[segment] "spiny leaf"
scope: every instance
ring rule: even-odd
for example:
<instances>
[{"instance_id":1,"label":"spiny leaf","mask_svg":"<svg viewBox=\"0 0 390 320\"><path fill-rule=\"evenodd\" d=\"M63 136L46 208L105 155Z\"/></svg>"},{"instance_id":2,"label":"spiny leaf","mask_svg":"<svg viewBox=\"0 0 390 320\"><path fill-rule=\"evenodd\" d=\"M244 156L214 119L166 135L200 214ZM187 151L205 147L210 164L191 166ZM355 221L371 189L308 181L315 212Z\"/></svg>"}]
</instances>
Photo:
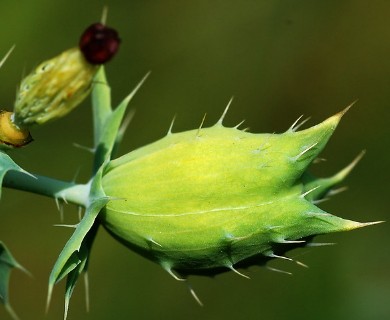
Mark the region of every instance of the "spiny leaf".
<instances>
[{"instance_id":1,"label":"spiny leaf","mask_svg":"<svg viewBox=\"0 0 390 320\"><path fill-rule=\"evenodd\" d=\"M92 248L93 242L97 232L99 225L95 223L84 238L79 251L78 254L79 261L76 267L68 273L66 285L65 298L65 306L64 319L68 318L67 317L70 299L78 279L82 272L87 272L88 265L90 254ZM88 310L88 303L90 297L86 296L87 306ZM86 292L88 292L88 288L86 288Z\"/></svg>"},{"instance_id":2,"label":"spiny leaf","mask_svg":"<svg viewBox=\"0 0 390 320\"><path fill-rule=\"evenodd\" d=\"M5 175L8 171L12 170L27 174L28 175L33 176L19 166L5 153L1 151L0 152L0 186L1 186ZM0 189L0 197L1 195L1 187Z\"/></svg>"},{"instance_id":3,"label":"spiny leaf","mask_svg":"<svg viewBox=\"0 0 390 320\"><path fill-rule=\"evenodd\" d=\"M93 241L99 225L95 220L101 209L106 205L109 200L101 188L101 180L102 172L110 158L113 150L120 141L122 136L119 132L126 109L130 101L146 79L148 75L146 75L136 87L119 105L114 111L111 107L110 89L107 83L103 66L96 75L92 96L93 104L95 139L95 153L94 170L96 173L92 181L88 207L84 216L59 256L54 266L49 279L47 306L49 306L54 285L66 276L67 278L65 297L65 312L64 317L66 320L70 299L80 274L87 269L89 257Z\"/></svg>"},{"instance_id":4,"label":"spiny leaf","mask_svg":"<svg viewBox=\"0 0 390 320\"><path fill-rule=\"evenodd\" d=\"M91 184L90 203L86 210L85 215L68 241L60 254L50 274L49 281L47 303L47 308L49 306L54 285L66 276L68 277L66 288L65 303L66 305L65 316L66 318L68 303L74 287L78 279L79 274L86 269L87 263L92 245L98 225L95 220L100 211L109 200L105 195L100 186L101 184L101 173L103 169L101 169L96 174Z\"/></svg>"},{"instance_id":5,"label":"spiny leaf","mask_svg":"<svg viewBox=\"0 0 390 320\"><path fill-rule=\"evenodd\" d=\"M18 319L17 315L13 310L9 302L9 297L8 288L11 272L13 268L19 269L23 271L26 271L15 259L10 252L3 242L0 241L0 300L4 305L6 309L9 313L13 319Z\"/></svg>"},{"instance_id":6,"label":"spiny leaf","mask_svg":"<svg viewBox=\"0 0 390 320\"><path fill-rule=\"evenodd\" d=\"M110 160L113 150L119 142L118 135L125 112L130 101L148 77L149 72L138 84L133 90L119 105L113 112L109 106L109 100L107 96L109 93L107 86L103 87L95 87L93 95L96 97L95 103L93 106L95 118L95 143L95 170L97 170L105 161ZM105 76L102 69L99 73L99 77L97 77L97 81L105 81ZM99 101L98 97L102 96L102 101ZM97 110L101 108L101 111ZM106 103L106 105L102 104Z\"/></svg>"}]
</instances>

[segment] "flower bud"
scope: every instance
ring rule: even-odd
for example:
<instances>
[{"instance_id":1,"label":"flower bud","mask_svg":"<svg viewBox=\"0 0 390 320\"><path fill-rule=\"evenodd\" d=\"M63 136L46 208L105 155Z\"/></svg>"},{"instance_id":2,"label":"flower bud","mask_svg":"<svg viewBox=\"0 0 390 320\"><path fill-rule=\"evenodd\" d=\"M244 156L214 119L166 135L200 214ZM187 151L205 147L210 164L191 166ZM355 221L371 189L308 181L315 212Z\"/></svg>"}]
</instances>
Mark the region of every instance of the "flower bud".
<instances>
[{"instance_id":1,"label":"flower bud","mask_svg":"<svg viewBox=\"0 0 390 320\"><path fill-rule=\"evenodd\" d=\"M8 111L0 110L0 150L4 150L21 147L26 145L32 141L32 138L29 131L26 129L20 128L13 122L12 117L13 113Z\"/></svg>"},{"instance_id":2,"label":"flower bud","mask_svg":"<svg viewBox=\"0 0 390 320\"><path fill-rule=\"evenodd\" d=\"M266 257L275 257L278 250L285 251L292 246L299 246L314 235L360 228L365 224L339 218L323 211L305 197L311 191L306 191L301 177L326 144L336 127L343 113L339 113L316 126L302 131L289 130L282 134L253 134L234 128L226 128L219 122L213 127L168 135L161 140L127 154L109 163L103 177L102 186L107 196L114 198L106 206L101 216L102 223L110 233L124 244L159 264L170 273L174 270L183 275L198 273L213 274L239 266L249 266Z\"/></svg>"},{"instance_id":3,"label":"flower bud","mask_svg":"<svg viewBox=\"0 0 390 320\"><path fill-rule=\"evenodd\" d=\"M35 124L42 124L46 122L63 116L67 114L84 100L90 91L93 78L98 68L90 64L86 61L78 48L74 48L64 52L58 56L42 63L30 74L22 80L22 82L17 93L14 110L16 123L22 126L29 126Z\"/></svg>"},{"instance_id":4,"label":"flower bud","mask_svg":"<svg viewBox=\"0 0 390 320\"><path fill-rule=\"evenodd\" d=\"M91 26L86 29L81 37L79 47L70 49L53 58L42 63L31 73L23 79L17 93L14 109L14 120L17 125L23 127L27 127L36 124L42 124L47 122L64 116L70 112L84 100L90 92L94 77L98 69L98 65L103 64L110 60L117 52L120 40L116 31L99 23Z\"/></svg>"}]
</instances>

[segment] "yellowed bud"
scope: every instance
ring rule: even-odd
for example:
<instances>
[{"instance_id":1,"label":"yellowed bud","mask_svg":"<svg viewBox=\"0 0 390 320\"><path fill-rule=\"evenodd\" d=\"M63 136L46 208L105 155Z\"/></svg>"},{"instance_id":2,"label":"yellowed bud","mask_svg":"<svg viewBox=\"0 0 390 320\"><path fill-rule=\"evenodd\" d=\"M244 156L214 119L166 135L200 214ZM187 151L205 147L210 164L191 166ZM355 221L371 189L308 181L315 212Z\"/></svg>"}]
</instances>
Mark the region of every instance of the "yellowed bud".
<instances>
[{"instance_id":1,"label":"yellowed bud","mask_svg":"<svg viewBox=\"0 0 390 320\"><path fill-rule=\"evenodd\" d=\"M8 111L0 110L0 149L5 150L3 149L8 149L21 147L26 145L32 141L32 138L29 131L26 129L21 128L14 124L12 117L13 113Z\"/></svg>"},{"instance_id":2,"label":"yellowed bud","mask_svg":"<svg viewBox=\"0 0 390 320\"><path fill-rule=\"evenodd\" d=\"M42 63L31 73L23 79L17 94L14 109L14 120L16 124L23 127L38 124L42 124L51 120L62 117L68 113L83 101L90 92L92 81L98 67L87 62L84 57L79 48L72 48L49 60Z\"/></svg>"}]
</instances>

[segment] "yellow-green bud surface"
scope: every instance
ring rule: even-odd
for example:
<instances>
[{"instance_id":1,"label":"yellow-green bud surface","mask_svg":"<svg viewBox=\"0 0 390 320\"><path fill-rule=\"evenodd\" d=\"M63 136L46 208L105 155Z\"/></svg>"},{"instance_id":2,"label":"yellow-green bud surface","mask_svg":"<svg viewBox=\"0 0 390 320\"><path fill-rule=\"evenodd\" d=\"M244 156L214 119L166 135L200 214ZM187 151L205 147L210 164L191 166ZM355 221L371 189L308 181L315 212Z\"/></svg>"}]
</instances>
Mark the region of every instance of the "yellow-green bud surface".
<instances>
[{"instance_id":1,"label":"yellow-green bud surface","mask_svg":"<svg viewBox=\"0 0 390 320\"><path fill-rule=\"evenodd\" d=\"M312 202L304 197L311 192L306 190L301 178L310 164L324 147L335 129L343 113L339 113L316 126L297 132L292 128L283 134L253 134L234 128L225 128L220 121L213 127L179 133L170 134L158 141L141 148L110 162L106 168L102 183L105 194L113 199L107 204L100 217L103 224L119 241L161 265L171 273L173 269L183 275L198 273L213 274L225 269L234 269L234 265L251 265L257 258L273 256L275 246L294 244L318 234L349 230L367 225L330 215L319 208Z\"/></svg>"}]
</instances>

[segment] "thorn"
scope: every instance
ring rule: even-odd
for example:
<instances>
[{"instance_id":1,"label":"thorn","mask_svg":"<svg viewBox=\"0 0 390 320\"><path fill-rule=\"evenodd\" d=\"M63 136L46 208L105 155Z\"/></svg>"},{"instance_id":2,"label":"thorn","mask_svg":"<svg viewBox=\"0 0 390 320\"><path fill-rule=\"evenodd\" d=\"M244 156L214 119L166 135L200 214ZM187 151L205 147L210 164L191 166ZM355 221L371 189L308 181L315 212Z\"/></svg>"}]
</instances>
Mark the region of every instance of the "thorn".
<instances>
[{"instance_id":1,"label":"thorn","mask_svg":"<svg viewBox=\"0 0 390 320\"><path fill-rule=\"evenodd\" d=\"M161 263L162 268L169 273L172 277L178 281L186 281L187 279L185 278L181 278L175 274L172 270L171 266L168 263L164 262L165 263Z\"/></svg>"},{"instance_id":2,"label":"thorn","mask_svg":"<svg viewBox=\"0 0 390 320\"><path fill-rule=\"evenodd\" d=\"M73 177L71 181L71 182L76 183L76 181L81 169L80 170L80 166L76 171L76 172Z\"/></svg>"},{"instance_id":3,"label":"thorn","mask_svg":"<svg viewBox=\"0 0 390 320\"><path fill-rule=\"evenodd\" d=\"M94 148L87 147L79 144L77 143L73 143L73 146L79 149L92 153L94 153L96 149Z\"/></svg>"},{"instance_id":4,"label":"thorn","mask_svg":"<svg viewBox=\"0 0 390 320\"><path fill-rule=\"evenodd\" d=\"M316 205L327 201L331 199L329 198L326 197L326 198L319 199L311 201L311 203Z\"/></svg>"},{"instance_id":5,"label":"thorn","mask_svg":"<svg viewBox=\"0 0 390 320\"><path fill-rule=\"evenodd\" d=\"M289 275L293 275L291 274L293 273L289 272L282 270L274 268L275 267L266 266L267 269L271 271L280 273Z\"/></svg>"},{"instance_id":6,"label":"thorn","mask_svg":"<svg viewBox=\"0 0 390 320\"><path fill-rule=\"evenodd\" d=\"M145 76L141 79L135 87L125 98L122 102L122 103L126 104L130 103L129 102L134 96L145 82L151 73L151 71L148 71Z\"/></svg>"},{"instance_id":7,"label":"thorn","mask_svg":"<svg viewBox=\"0 0 390 320\"><path fill-rule=\"evenodd\" d=\"M296 260L293 261L296 263L296 264L305 268L309 268L309 266L305 264L300 261Z\"/></svg>"},{"instance_id":8,"label":"thorn","mask_svg":"<svg viewBox=\"0 0 390 320\"><path fill-rule=\"evenodd\" d=\"M79 224L73 224L75 225L67 224L55 224L52 226L57 227L61 227L72 228L76 229L77 228Z\"/></svg>"},{"instance_id":9,"label":"thorn","mask_svg":"<svg viewBox=\"0 0 390 320\"><path fill-rule=\"evenodd\" d=\"M176 119L176 115L175 115L172 120L170 126L168 130L167 135L168 136L172 134L172 130L174 123Z\"/></svg>"},{"instance_id":10,"label":"thorn","mask_svg":"<svg viewBox=\"0 0 390 320\"><path fill-rule=\"evenodd\" d=\"M344 192L344 191L348 190L348 187L344 186L346 187L342 187L335 189L333 189L329 190L327 194L325 195L329 196L333 196L340 193Z\"/></svg>"},{"instance_id":11,"label":"thorn","mask_svg":"<svg viewBox=\"0 0 390 320\"><path fill-rule=\"evenodd\" d=\"M147 241L156 245L162 248L162 245L157 242L150 237L149 238L148 236Z\"/></svg>"},{"instance_id":12,"label":"thorn","mask_svg":"<svg viewBox=\"0 0 390 320\"><path fill-rule=\"evenodd\" d=\"M315 247L330 246L336 245L336 243L322 243L311 242L307 243L305 247Z\"/></svg>"},{"instance_id":13,"label":"thorn","mask_svg":"<svg viewBox=\"0 0 390 320\"><path fill-rule=\"evenodd\" d=\"M20 169L19 171L31 177L32 178L37 180L37 177L27 171L23 169Z\"/></svg>"},{"instance_id":14,"label":"thorn","mask_svg":"<svg viewBox=\"0 0 390 320\"><path fill-rule=\"evenodd\" d=\"M10 316L13 320L20 320L20 319L9 303L4 303L4 301L2 301L3 303L3 305L5 309ZM3 299L3 298L1 295L0 297Z\"/></svg>"},{"instance_id":15,"label":"thorn","mask_svg":"<svg viewBox=\"0 0 390 320\"><path fill-rule=\"evenodd\" d=\"M318 158L314 159L312 163L315 164L319 164L317 163L328 161L324 158Z\"/></svg>"},{"instance_id":16,"label":"thorn","mask_svg":"<svg viewBox=\"0 0 390 320\"><path fill-rule=\"evenodd\" d=\"M294 121L294 122L289 128L287 131L287 132L290 131L294 131L294 129L297 124L303 116L303 113L302 115L298 117L298 119Z\"/></svg>"},{"instance_id":17,"label":"thorn","mask_svg":"<svg viewBox=\"0 0 390 320\"><path fill-rule=\"evenodd\" d=\"M267 252L269 253L264 253L265 256L272 258L283 259L283 260L294 261L294 260L288 257L284 256L277 255L272 252Z\"/></svg>"},{"instance_id":18,"label":"thorn","mask_svg":"<svg viewBox=\"0 0 390 320\"><path fill-rule=\"evenodd\" d=\"M61 201L66 204L68 204L67 200L63 195L59 195L61 196Z\"/></svg>"},{"instance_id":19,"label":"thorn","mask_svg":"<svg viewBox=\"0 0 390 320\"><path fill-rule=\"evenodd\" d=\"M298 129L308 121L312 118L310 117L309 117L305 119L299 124L294 128L294 131L298 130Z\"/></svg>"},{"instance_id":20,"label":"thorn","mask_svg":"<svg viewBox=\"0 0 390 320\"><path fill-rule=\"evenodd\" d=\"M56 204L57 210L61 210L60 209L59 199L58 198L54 198Z\"/></svg>"},{"instance_id":21,"label":"thorn","mask_svg":"<svg viewBox=\"0 0 390 320\"><path fill-rule=\"evenodd\" d=\"M295 244L304 243L307 241L301 240L290 240L280 239L274 242L277 242L275 243L286 244Z\"/></svg>"},{"instance_id":22,"label":"thorn","mask_svg":"<svg viewBox=\"0 0 390 320\"><path fill-rule=\"evenodd\" d=\"M235 98L233 97L232 96L228 103L222 115L218 121L217 121L216 125L223 126L223 121L233 100Z\"/></svg>"},{"instance_id":23,"label":"thorn","mask_svg":"<svg viewBox=\"0 0 390 320\"><path fill-rule=\"evenodd\" d=\"M0 68L1 68L12 52L14 50L15 46L14 44L8 51L1 61L0 62Z\"/></svg>"},{"instance_id":24,"label":"thorn","mask_svg":"<svg viewBox=\"0 0 390 320\"><path fill-rule=\"evenodd\" d=\"M286 260L293 262L294 262L299 265L303 267L304 267L308 268L309 267L305 264L299 261L294 259L295 258L291 258L284 256L277 255L272 252L268 252L270 253L265 253L264 255L271 258L283 259Z\"/></svg>"},{"instance_id":25,"label":"thorn","mask_svg":"<svg viewBox=\"0 0 390 320\"><path fill-rule=\"evenodd\" d=\"M339 114L340 118L346 113L347 113L352 106L356 103L357 103L358 99L355 100L351 103L344 109L337 114L338 116Z\"/></svg>"},{"instance_id":26,"label":"thorn","mask_svg":"<svg viewBox=\"0 0 390 320\"><path fill-rule=\"evenodd\" d=\"M370 222L360 223L361 227L364 227L373 225L380 224L385 222L387 221L373 221L375 222Z\"/></svg>"},{"instance_id":27,"label":"thorn","mask_svg":"<svg viewBox=\"0 0 390 320\"><path fill-rule=\"evenodd\" d=\"M305 119L300 123L298 123L303 116L302 114L292 125L287 131L288 132L295 132L304 124L311 118L309 117Z\"/></svg>"},{"instance_id":28,"label":"thorn","mask_svg":"<svg viewBox=\"0 0 390 320\"><path fill-rule=\"evenodd\" d=\"M200 132L205 120L207 114L206 113L203 117L203 118L199 127L196 134L196 138L199 138L200 136Z\"/></svg>"},{"instance_id":29,"label":"thorn","mask_svg":"<svg viewBox=\"0 0 390 320\"><path fill-rule=\"evenodd\" d=\"M64 315L63 320L67 320L68 311L69 309L69 297L67 298L65 298L64 313Z\"/></svg>"},{"instance_id":30,"label":"thorn","mask_svg":"<svg viewBox=\"0 0 390 320\"><path fill-rule=\"evenodd\" d=\"M300 196L302 199L306 197L305 196L309 194L319 188L320 187L319 185L311 189L300 195Z\"/></svg>"},{"instance_id":31,"label":"thorn","mask_svg":"<svg viewBox=\"0 0 390 320\"><path fill-rule=\"evenodd\" d=\"M133 119L135 114L135 110L133 109L131 109L127 114L122 123L118 131L117 136L117 140L118 138L120 139L124 136L125 132L127 129L129 125Z\"/></svg>"},{"instance_id":32,"label":"thorn","mask_svg":"<svg viewBox=\"0 0 390 320\"><path fill-rule=\"evenodd\" d=\"M187 285L190 292L193 297L199 305L199 306L203 307L203 304L199 298L196 293L193 289L191 285L187 282Z\"/></svg>"},{"instance_id":33,"label":"thorn","mask_svg":"<svg viewBox=\"0 0 390 320\"><path fill-rule=\"evenodd\" d=\"M246 132L250 130L250 127L247 127L241 130L244 132Z\"/></svg>"},{"instance_id":34,"label":"thorn","mask_svg":"<svg viewBox=\"0 0 390 320\"><path fill-rule=\"evenodd\" d=\"M237 129L239 129L237 128L245 122L245 120L242 120L241 122L234 127L232 128Z\"/></svg>"},{"instance_id":35,"label":"thorn","mask_svg":"<svg viewBox=\"0 0 390 320\"><path fill-rule=\"evenodd\" d=\"M132 91L132 92L127 96L129 102L132 98L145 82L150 75L151 73L151 71L148 71L145 75Z\"/></svg>"},{"instance_id":36,"label":"thorn","mask_svg":"<svg viewBox=\"0 0 390 320\"><path fill-rule=\"evenodd\" d=\"M53 290L53 286L49 284L47 296L45 310L45 314L47 315L49 310L51 299L52 294Z\"/></svg>"},{"instance_id":37,"label":"thorn","mask_svg":"<svg viewBox=\"0 0 390 320\"><path fill-rule=\"evenodd\" d=\"M230 270L239 275L247 279L250 279L250 277L240 272L236 269L232 266L234 265L232 265L231 264L227 266Z\"/></svg>"},{"instance_id":38,"label":"thorn","mask_svg":"<svg viewBox=\"0 0 390 320\"><path fill-rule=\"evenodd\" d=\"M317 142L308 147L297 155L296 157L295 155L292 159L295 161L296 161L303 155L313 148L319 143Z\"/></svg>"},{"instance_id":39,"label":"thorn","mask_svg":"<svg viewBox=\"0 0 390 320\"><path fill-rule=\"evenodd\" d=\"M56 196L55 201L56 205L58 210L60 214L60 221L63 222L64 220L64 211L63 200L57 197Z\"/></svg>"}]
</instances>

